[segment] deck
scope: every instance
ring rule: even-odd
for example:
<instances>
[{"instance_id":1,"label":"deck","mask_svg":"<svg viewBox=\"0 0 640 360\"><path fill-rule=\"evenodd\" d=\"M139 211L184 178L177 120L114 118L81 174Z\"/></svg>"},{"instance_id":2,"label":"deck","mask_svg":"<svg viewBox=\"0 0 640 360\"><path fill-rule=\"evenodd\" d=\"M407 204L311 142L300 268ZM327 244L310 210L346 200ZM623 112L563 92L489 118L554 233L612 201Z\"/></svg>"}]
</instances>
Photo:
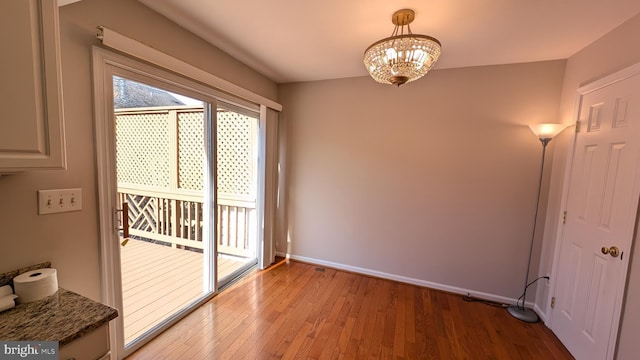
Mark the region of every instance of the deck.
<instances>
[{"instance_id":1,"label":"deck","mask_svg":"<svg viewBox=\"0 0 640 360\"><path fill-rule=\"evenodd\" d=\"M203 293L203 261L203 254L131 239L126 246L121 247L124 329L125 343L130 342L158 324L164 319L179 309L197 300ZM243 259L222 255L218 255L218 278L222 279L247 263Z\"/></svg>"}]
</instances>

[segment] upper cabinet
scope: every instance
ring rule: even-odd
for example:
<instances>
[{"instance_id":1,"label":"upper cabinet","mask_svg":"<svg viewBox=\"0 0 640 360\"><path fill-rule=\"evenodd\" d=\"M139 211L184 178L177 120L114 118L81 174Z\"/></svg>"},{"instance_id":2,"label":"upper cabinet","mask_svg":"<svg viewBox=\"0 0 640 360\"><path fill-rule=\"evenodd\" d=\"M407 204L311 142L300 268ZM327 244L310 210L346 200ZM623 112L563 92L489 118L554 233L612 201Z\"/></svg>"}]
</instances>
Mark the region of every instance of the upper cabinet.
<instances>
[{"instance_id":1,"label":"upper cabinet","mask_svg":"<svg viewBox=\"0 0 640 360\"><path fill-rule=\"evenodd\" d=\"M37 169L64 169L66 165L61 77L61 71L58 11L56 0L0 0L0 45L2 61L0 63L0 173L7 173Z\"/></svg>"}]
</instances>

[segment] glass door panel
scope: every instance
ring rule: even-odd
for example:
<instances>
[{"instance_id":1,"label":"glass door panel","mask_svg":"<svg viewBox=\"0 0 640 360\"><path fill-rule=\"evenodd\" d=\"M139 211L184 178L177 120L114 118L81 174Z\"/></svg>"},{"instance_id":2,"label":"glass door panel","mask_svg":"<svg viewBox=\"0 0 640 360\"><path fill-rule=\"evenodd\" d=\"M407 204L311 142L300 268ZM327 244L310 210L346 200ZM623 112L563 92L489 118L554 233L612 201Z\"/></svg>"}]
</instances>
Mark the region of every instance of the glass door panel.
<instances>
[{"instance_id":1,"label":"glass door panel","mask_svg":"<svg viewBox=\"0 0 640 360\"><path fill-rule=\"evenodd\" d=\"M257 245L258 229L257 212L258 130L259 113L222 102L218 102L216 121L217 127L216 141L217 163L217 227L217 243L218 285L224 286L257 263Z\"/></svg>"},{"instance_id":2,"label":"glass door panel","mask_svg":"<svg viewBox=\"0 0 640 360\"><path fill-rule=\"evenodd\" d=\"M125 348L152 334L175 316L214 291L214 270L215 248L213 240L214 226L208 205L215 185L210 182L213 164L207 159L214 159L211 143L211 121L207 103L124 77L114 76L113 80L118 206L127 208L127 237L122 230L120 251L124 332Z\"/></svg>"}]
</instances>

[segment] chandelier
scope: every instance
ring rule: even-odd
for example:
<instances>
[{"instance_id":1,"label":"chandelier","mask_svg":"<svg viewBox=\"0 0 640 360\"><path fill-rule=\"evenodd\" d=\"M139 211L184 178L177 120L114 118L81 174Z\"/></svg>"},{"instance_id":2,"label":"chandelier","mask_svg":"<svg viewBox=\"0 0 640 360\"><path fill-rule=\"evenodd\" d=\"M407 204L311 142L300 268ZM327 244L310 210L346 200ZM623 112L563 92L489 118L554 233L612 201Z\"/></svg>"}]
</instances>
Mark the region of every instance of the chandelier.
<instances>
[{"instance_id":1,"label":"chandelier","mask_svg":"<svg viewBox=\"0 0 640 360\"><path fill-rule=\"evenodd\" d=\"M436 39L429 36L412 33L409 25L415 18L414 10L403 9L395 12L392 17L392 22L395 26L391 36L378 41L367 48L364 54L364 64L373 79L380 83L391 84L398 86L415 80L425 75L437 61L441 53L441 43Z\"/></svg>"}]
</instances>

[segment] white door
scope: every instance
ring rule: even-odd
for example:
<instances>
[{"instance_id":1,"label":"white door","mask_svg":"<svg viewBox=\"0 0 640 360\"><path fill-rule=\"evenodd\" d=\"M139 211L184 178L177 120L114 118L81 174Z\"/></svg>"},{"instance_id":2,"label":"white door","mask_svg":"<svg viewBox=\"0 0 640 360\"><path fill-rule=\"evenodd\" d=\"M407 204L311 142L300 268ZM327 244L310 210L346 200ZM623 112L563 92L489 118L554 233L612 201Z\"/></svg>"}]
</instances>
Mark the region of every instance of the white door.
<instances>
[{"instance_id":1,"label":"white door","mask_svg":"<svg viewBox=\"0 0 640 360\"><path fill-rule=\"evenodd\" d=\"M551 328L574 356L578 359L612 359L614 353L625 282L636 219L640 187L640 75L636 74L618 82L604 81L593 90L583 91L579 117L580 130L576 137L566 205L566 223L563 230L554 291L555 305L552 311ZM610 250L615 247L619 250L618 254Z\"/></svg>"}]
</instances>

